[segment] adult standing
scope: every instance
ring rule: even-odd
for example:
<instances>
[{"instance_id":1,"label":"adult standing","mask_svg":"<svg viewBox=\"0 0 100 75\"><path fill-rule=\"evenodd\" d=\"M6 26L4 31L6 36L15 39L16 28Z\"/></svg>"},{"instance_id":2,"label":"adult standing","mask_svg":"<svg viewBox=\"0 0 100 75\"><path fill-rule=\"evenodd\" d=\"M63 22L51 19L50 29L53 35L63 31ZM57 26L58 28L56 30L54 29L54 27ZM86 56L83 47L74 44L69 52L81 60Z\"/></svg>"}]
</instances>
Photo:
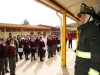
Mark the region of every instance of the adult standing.
<instances>
[{"instance_id":1,"label":"adult standing","mask_svg":"<svg viewBox=\"0 0 100 75\"><path fill-rule=\"evenodd\" d=\"M69 31L68 34L68 40L69 44L68 42L68 48L72 48L72 43L73 35L71 31Z\"/></svg>"},{"instance_id":2,"label":"adult standing","mask_svg":"<svg viewBox=\"0 0 100 75\"><path fill-rule=\"evenodd\" d=\"M95 16L96 14L93 8L94 7L87 6L87 5L83 3L80 8L80 13L79 11L78 16L80 20L81 25L78 27L78 29L80 32L81 30L79 39L78 41L78 45L76 51L76 55L75 70L75 75L100 75L100 28L95 24L97 24L96 21L96 16Z\"/></svg>"}]
</instances>

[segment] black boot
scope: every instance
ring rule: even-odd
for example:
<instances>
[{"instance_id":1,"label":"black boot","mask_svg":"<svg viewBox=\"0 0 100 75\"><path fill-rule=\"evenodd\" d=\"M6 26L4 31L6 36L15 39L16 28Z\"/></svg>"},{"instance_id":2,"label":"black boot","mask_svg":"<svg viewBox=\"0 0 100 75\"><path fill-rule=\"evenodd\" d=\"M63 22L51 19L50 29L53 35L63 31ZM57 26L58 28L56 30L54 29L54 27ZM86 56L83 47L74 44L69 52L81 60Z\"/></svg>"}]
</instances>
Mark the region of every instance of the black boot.
<instances>
[{"instance_id":1,"label":"black boot","mask_svg":"<svg viewBox=\"0 0 100 75\"><path fill-rule=\"evenodd\" d=\"M4 72L9 73L9 71L7 70Z\"/></svg>"},{"instance_id":2,"label":"black boot","mask_svg":"<svg viewBox=\"0 0 100 75\"><path fill-rule=\"evenodd\" d=\"M36 58L33 59L36 60Z\"/></svg>"}]
</instances>

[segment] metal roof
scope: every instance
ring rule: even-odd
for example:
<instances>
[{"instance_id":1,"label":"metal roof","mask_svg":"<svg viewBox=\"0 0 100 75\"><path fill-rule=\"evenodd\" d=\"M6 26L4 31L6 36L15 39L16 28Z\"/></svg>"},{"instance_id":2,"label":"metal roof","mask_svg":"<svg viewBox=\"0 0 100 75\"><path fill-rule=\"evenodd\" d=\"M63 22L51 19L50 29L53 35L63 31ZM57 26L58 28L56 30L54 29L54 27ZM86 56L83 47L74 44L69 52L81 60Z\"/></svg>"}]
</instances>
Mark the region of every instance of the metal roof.
<instances>
[{"instance_id":1,"label":"metal roof","mask_svg":"<svg viewBox=\"0 0 100 75\"><path fill-rule=\"evenodd\" d=\"M100 0L36 0L36 1L41 3L53 9L62 13L62 10L66 10L68 14L66 15L69 17L75 20L76 19L78 19L77 16L76 16L79 10L82 3L84 3L88 5L89 6L95 7L93 8L96 9L95 6L97 6L99 3L99 7L98 7L100 11Z\"/></svg>"}]
</instances>

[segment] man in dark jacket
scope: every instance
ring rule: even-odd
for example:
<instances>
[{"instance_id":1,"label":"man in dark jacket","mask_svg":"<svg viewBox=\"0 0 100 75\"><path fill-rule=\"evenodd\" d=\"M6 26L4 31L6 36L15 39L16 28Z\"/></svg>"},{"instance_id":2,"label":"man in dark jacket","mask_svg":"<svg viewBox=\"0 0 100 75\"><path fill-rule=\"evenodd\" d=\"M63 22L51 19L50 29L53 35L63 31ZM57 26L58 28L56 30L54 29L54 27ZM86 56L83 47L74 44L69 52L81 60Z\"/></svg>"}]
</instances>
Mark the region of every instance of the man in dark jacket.
<instances>
[{"instance_id":1,"label":"man in dark jacket","mask_svg":"<svg viewBox=\"0 0 100 75\"><path fill-rule=\"evenodd\" d=\"M95 22L95 18L94 20L95 16L94 17L95 12L94 9L91 7L89 7L83 3L81 6L80 11L78 14L79 19L80 17L80 22L81 24L78 28L78 29L80 32L81 30L79 39L78 44L78 46L76 50L76 55L75 70L75 75L100 75L100 28L98 27L97 26Z\"/></svg>"}]
</instances>

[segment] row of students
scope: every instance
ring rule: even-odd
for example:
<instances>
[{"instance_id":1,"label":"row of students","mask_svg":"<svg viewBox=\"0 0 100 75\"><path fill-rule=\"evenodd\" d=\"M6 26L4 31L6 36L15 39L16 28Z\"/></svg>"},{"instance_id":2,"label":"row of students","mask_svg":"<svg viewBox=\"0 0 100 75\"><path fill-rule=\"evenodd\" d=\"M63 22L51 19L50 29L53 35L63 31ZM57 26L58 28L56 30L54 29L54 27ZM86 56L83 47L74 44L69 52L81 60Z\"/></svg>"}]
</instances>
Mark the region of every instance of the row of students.
<instances>
[{"instance_id":1,"label":"row of students","mask_svg":"<svg viewBox=\"0 0 100 75\"><path fill-rule=\"evenodd\" d=\"M9 72L8 69L8 63L9 61L10 75L15 75L16 59L15 61L16 57L16 46L14 44L14 40L12 39L10 39L10 45L8 45L5 43L5 39L3 38L1 39L2 43L0 45L0 61L1 67L2 75L6 75L4 74Z\"/></svg>"},{"instance_id":2,"label":"row of students","mask_svg":"<svg viewBox=\"0 0 100 75\"><path fill-rule=\"evenodd\" d=\"M5 44L5 40L3 37L2 42L0 48L1 48L0 51L1 55L0 53L0 60L1 60L3 61L0 61L0 64L3 65L2 67L1 65L2 69L2 73L3 75L7 72L9 72L7 68L8 61L9 61L10 75L15 75L15 71L16 63L15 65L16 61L17 61L18 61L18 57L17 52L19 53L19 58L22 59L23 59L22 56L24 51L25 59L25 60L29 60L28 56L31 51L31 61L33 61L33 59L36 60L35 55L36 52L38 52L39 57L40 55L40 61L43 62L43 58L45 55L47 49L48 53L48 58L53 57L54 54L55 56L56 52L56 46L59 53L60 48L59 50L60 46L60 38L59 40L60 36L58 39L54 36L54 38L52 38L52 36L45 37L47 36L44 34L43 37L35 38L33 35L29 40L29 36L26 36L23 40L22 37L20 37L17 39L14 35L13 39L8 39ZM2 59L2 55L6 55L5 59L6 58L8 58L8 60L3 60ZM5 46L6 50L5 51L2 47L1 49L2 45ZM2 51L4 50L5 52L3 53ZM17 58L17 60L16 59L14 58ZM38 47L38 51L37 50ZM4 66L5 65L5 68Z\"/></svg>"},{"instance_id":3,"label":"row of students","mask_svg":"<svg viewBox=\"0 0 100 75\"><path fill-rule=\"evenodd\" d=\"M58 40L55 35L53 39L52 36L45 37L47 36L44 34L43 37L35 38L36 37L32 36L29 41L29 37L27 35L23 41L19 36L19 40L21 40L17 42L19 42L19 45L21 48L18 48L18 50L20 58L22 58L22 52L24 51L25 56L25 60L29 60L28 56L31 50L31 57L34 57L34 60L36 60L35 55L36 52L38 52L38 56L42 56L40 55L41 51L41 48L42 44L43 44L44 47L43 48L42 54L43 52L42 57L45 57L46 50L48 50L48 58L49 58L51 53L52 57L53 57L53 53L55 56L56 52L56 47L58 52L60 51L60 36ZM44 42L41 44L40 45L41 42L42 41ZM20 49L22 48L23 50ZM31 61L33 60L32 58Z\"/></svg>"}]
</instances>

